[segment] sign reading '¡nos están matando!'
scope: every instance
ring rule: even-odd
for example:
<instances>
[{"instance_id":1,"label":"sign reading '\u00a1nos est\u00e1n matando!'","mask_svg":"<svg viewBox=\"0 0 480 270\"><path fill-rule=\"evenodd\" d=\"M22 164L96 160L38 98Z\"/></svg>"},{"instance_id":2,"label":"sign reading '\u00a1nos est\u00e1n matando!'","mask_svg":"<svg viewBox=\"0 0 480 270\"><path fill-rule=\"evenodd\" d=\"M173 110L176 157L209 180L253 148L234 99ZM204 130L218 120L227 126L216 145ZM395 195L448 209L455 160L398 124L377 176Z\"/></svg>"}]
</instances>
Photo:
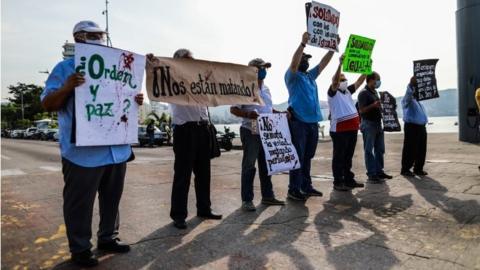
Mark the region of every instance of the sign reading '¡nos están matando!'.
<instances>
[{"instance_id":1,"label":"sign reading '\u00a1nos est\u00e1n matando!'","mask_svg":"<svg viewBox=\"0 0 480 270\"><path fill-rule=\"evenodd\" d=\"M368 38L352 34L349 38L344 56L343 67L343 72L358 73L367 75L372 73L372 64L371 55L375 44L375 40Z\"/></svg>"},{"instance_id":2,"label":"sign reading '\u00a1nos est\u00e1n matando!'","mask_svg":"<svg viewBox=\"0 0 480 270\"><path fill-rule=\"evenodd\" d=\"M119 49L96 45L77 43L75 47L75 58L76 72L84 73L85 83L75 88L76 143L77 146L89 146L112 145L129 144L138 142L138 106L134 99L141 89L145 65L145 56Z\"/></svg>"},{"instance_id":3,"label":"sign reading '\u00a1nos est\u00e1n matando!'","mask_svg":"<svg viewBox=\"0 0 480 270\"><path fill-rule=\"evenodd\" d=\"M147 60L146 69L146 83L148 96L150 100L182 105L211 106L243 104L264 104L259 94L257 75L257 68L235 64L189 59L176 59L164 57L154 57Z\"/></svg>"}]
</instances>

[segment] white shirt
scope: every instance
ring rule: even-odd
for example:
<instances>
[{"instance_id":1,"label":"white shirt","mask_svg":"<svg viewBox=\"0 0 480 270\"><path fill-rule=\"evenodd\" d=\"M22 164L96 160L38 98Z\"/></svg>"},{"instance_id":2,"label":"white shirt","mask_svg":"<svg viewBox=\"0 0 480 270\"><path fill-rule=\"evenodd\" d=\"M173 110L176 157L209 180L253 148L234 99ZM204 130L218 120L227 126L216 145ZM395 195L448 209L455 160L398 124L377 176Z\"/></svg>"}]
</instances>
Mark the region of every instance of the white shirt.
<instances>
[{"instance_id":1,"label":"white shirt","mask_svg":"<svg viewBox=\"0 0 480 270\"><path fill-rule=\"evenodd\" d=\"M187 122L208 121L208 112L206 106L199 106L191 105L193 106L182 105L170 104L170 108L172 116L172 124L177 125L182 125Z\"/></svg>"},{"instance_id":2,"label":"white shirt","mask_svg":"<svg viewBox=\"0 0 480 270\"><path fill-rule=\"evenodd\" d=\"M233 106L249 112L252 111L256 110L258 114L267 113L272 113L273 111L273 105L270 91L268 87L264 84L263 84L260 90L260 95L263 100L265 105L264 106L260 105L239 105ZM242 118L242 127L246 128L252 131L252 124L251 126L252 119L246 118Z\"/></svg>"}]
</instances>

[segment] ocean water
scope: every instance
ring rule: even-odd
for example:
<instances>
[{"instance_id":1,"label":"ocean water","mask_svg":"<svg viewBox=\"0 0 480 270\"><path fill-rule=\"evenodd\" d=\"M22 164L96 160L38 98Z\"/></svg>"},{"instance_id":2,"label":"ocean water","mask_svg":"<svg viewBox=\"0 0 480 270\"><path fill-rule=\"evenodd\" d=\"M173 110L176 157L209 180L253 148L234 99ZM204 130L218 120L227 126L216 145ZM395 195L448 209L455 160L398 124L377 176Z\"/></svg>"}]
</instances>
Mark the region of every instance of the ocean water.
<instances>
[{"instance_id":1,"label":"ocean water","mask_svg":"<svg viewBox=\"0 0 480 270\"><path fill-rule=\"evenodd\" d=\"M458 133L458 125L454 125L459 121L457 115L452 117L429 117L429 123L427 126L427 133ZM230 130L235 132L237 137L239 137L240 124L216 124L217 131L224 131L224 127L230 128ZM320 127L324 126L324 136L328 136L329 133L330 121L323 121L319 123ZM402 126L402 132L388 132L391 133L403 133L403 120L400 118L399 120Z\"/></svg>"}]
</instances>

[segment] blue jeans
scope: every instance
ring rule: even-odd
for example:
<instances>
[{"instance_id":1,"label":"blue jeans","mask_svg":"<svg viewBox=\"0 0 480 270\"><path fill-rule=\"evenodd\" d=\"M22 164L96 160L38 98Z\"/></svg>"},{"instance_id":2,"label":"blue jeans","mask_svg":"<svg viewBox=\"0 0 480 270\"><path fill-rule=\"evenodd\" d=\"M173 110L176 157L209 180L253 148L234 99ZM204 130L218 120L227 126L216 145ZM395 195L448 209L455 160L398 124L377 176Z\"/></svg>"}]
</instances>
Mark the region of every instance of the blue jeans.
<instances>
[{"instance_id":1,"label":"blue jeans","mask_svg":"<svg viewBox=\"0 0 480 270\"><path fill-rule=\"evenodd\" d=\"M385 152L384 133L380 122L375 122L363 119L362 118L360 129L363 135L364 149L364 157L367 170L367 174L369 177L377 175L383 172L384 164L384 158L383 156Z\"/></svg>"},{"instance_id":2,"label":"blue jeans","mask_svg":"<svg viewBox=\"0 0 480 270\"><path fill-rule=\"evenodd\" d=\"M318 142L318 123L306 123L293 119L289 123L290 130L292 138L292 142L296 149L301 167L300 168L289 172L289 192L296 191L302 191L307 192L313 189L310 173L311 167L311 160L315 155Z\"/></svg>"},{"instance_id":3,"label":"blue jeans","mask_svg":"<svg viewBox=\"0 0 480 270\"><path fill-rule=\"evenodd\" d=\"M249 129L242 127L240 129L240 135L243 151L241 181L241 193L242 201L248 202L252 201L254 197L253 184L256 172L255 163L258 159L259 174L262 198L274 198L274 196L271 178L268 173L263 147L260 138L259 134L252 134Z\"/></svg>"}]
</instances>

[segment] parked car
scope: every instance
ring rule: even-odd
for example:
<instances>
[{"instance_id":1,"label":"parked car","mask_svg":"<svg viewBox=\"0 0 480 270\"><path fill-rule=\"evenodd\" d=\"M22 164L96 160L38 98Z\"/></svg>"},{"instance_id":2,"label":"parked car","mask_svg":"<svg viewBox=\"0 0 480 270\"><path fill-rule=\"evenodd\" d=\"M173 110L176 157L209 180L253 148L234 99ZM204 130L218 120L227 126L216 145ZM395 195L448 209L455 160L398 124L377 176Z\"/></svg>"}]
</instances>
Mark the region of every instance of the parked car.
<instances>
[{"instance_id":1,"label":"parked car","mask_svg":"<svg viewBox=\"0 0 480 270\"><path fill-rule=\"evenodd\" d=\"M154 144L157 145L161 146L162 145L168 140L168 136L166 132L162 132L158 127L155 127L154 136ZM150 143L149 142L150 140L148 135L147 134L145 125L139 125L138 130L138 138L140 146L143 146Z\"/></svg>"},{"instance_id":2,"label":"parked car","mask_svg":"<svg viewBox=\"0 0 480 270\"><path fill-rule=\"evenodd\" d=\"M35 127L30 127L32 128L28 128L25 130L24 137L26 139L33 139L38 136L38 132L37 134L38 129Z\"/></svg>"},{"instance_id":3,"label":"parked car","mask_svg":"<svg viewBox=\"0 0 480 270\"><path fill-rule=\"evenodd\" d=\"M55 140L54 138L54 134L57 133L58 133L58 129L44 129L39 131L40 135L39 139L48 141L53 140L51 141Z\"/></svg>"},{"instance_id":4,"label":"parked car","mask_svg":"<svg viewBox=\"0 0 480 270\"><path fill-rule=\"evenodd\" d=\"M59 141L59 131L57 128L57 130L53 135L53 141Z\"/></svg>"},{"instance_id":5,"label":"parked car","mask_svg":"<svg viewBox=\"0 0 480 270\"><path fill-rule=\"evenodd\" d=\"M24 138L24 136L25 130L13 130L11 133L11 138L15 138L19 139Z\"/></svg>"}]
</instances>

